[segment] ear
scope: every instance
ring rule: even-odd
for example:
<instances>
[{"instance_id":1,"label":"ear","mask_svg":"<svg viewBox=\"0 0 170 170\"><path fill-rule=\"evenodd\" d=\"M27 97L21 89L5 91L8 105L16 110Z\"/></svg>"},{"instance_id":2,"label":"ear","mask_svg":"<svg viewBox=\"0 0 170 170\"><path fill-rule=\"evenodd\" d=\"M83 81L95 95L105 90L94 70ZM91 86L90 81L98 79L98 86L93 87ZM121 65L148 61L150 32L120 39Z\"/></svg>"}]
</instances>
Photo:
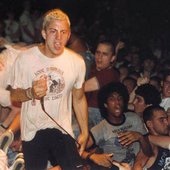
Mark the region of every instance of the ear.
<instances>
[{"instance_id":1,"label":"ear","mask_svg":"<svg viewBox=\"0 0 170 170\"><path fill-rule=\"evenodd\" d=\"M67 38L67 41L70 39L71 33L70 31Z\"/></svg>"},{"instance_id":2,"label":"ear","mask_svg":"<svg viewBox=\"0 0 170 170\"><path fill-rule=\"evenodd\" d=\"M41 31L42 36L44 39L45 41L46 37L46 33L44 29Z\"/></svg>"},{"instance_id":3,"label":"ear","mask_svg":"<svg viewBox=\"0 0 170 170\"><path fill-rule=\"evenodd\" d=\"M146 123L146 126L150 129L152 129L153 125L152 126L152 121L148 120Z\"/></svg>"}]
</instances>

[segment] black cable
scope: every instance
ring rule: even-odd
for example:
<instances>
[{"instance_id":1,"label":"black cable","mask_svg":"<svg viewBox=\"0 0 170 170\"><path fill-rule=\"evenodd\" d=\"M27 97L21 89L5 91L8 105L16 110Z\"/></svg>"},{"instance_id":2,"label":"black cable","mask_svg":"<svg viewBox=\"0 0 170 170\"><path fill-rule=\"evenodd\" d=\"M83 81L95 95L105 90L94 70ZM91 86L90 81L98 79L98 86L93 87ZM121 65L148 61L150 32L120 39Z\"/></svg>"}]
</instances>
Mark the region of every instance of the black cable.
<instances>
[{"instance_id":1,"label":"black cable","mask_svg":"<svg viewBox=\"0 0 170 170\"><path fill-rule=\"evenodd\" d=\"M77 140L70 135L61 125L59 125L57 121L46 112L44 105L44 98L43 96L40 100L41 105L42 109L47 116L60 128L68 135L77 143L78 147L79 150L80 146L80 145Z\"/></svg>"}]
</instances>

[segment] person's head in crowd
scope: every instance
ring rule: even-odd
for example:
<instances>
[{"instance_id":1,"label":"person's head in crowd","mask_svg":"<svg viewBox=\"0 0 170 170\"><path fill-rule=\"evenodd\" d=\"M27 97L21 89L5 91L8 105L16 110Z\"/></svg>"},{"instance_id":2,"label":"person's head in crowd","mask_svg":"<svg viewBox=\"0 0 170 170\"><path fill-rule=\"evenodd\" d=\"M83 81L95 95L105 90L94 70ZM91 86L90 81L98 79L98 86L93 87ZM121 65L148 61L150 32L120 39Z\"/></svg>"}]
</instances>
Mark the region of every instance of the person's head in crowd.
<instances>
[{"instance_id":1,"label":"person's head in crowd","mask_svg":"<svg viewBox=\"0 0 170 170\"><path fill-rule=\"evenodd\" d=\"M166 112L168 117L168 124L170 130L170 107L169 107Z\"/></svg>"},{"instance_id":2,"label":"person's head in crowd","mask_svg":"<svg viewBox=\"0 0 170 170\"><path fill-rule=\"evenodd\" d=\"M122 117L123 113L127 111L129 97L127 89L123 84L118 82L119 83L114 83L112 82L103 87L99 92L98 98L99 106L102 116L107 119L113 118L114 119Z\"/></svg>"},{"instance_id":3,"label":"person's head in crowd","mask_svg":"<svg viewBox=\"0 0 170 170\"><path fill-rule=\"evenodd\" d=\"M70 21L68 17L64 12L59 9L54 9L50 10L44 15L42 27L42 35L45 41L45 45L47 48L46 52L49 56L54 57L52 56L56 57L56 55L60 55L63 51L67 42L69 39L71 34L70 27ZM56 30L56 24L58 24L58 30ZM55 43L55 47L54 45Z\"/></svg>"},{"instance_id":4,"label":"person's head in crowd","mask_svg":"<svg viewBox=\"0 0 170 170\"><path fill-rule=\"evenodd\" d=\"M164 60L162 64L163 68L163 70L170 70L170 59L165 59L167 60Z\"/></svg>"},{"instance_id":5,"label":"person's head in crowd","mask_svg":"<svg viewBox=\"0 0 170 170\"><path fill-rule=\"evenodd\" d=\"M150 78L149 83L150 84L154 86L159 90L157 91L161 91L161 80L158 76L154 76Z\"/></svg>"},{"instance_id":6,"label":"person's head in crowd","mask_svg":"<svg viewBox=\"0 0 170 170\"><path fill-rule=\"evenodd\" d=\"M99 70L99 71L110 67L112 62L114 62L115 58L114 53L114 47L112 43L106 40L102 40L104 41L100 41L97 46L95 53L95 57L96 69Z\"/></svg>"},{"instance_id":7,"label":"person's head in crowd","mask_svg":"<svg viewBox=\"0 0 170 170\"><path fill-rule=\"evenodd\" d=\"M156 58L152 55L150 53L150 56L145 57L143 60L143 72L144 76L150 77L153 73L154 73L157 62Z\"/></svg>"},{"instance_id":8,"label":"person's head in crowd","mask_svg":"<svg viewBox=\"0 0 170 170\"><path fill-rule=\"evenodd\" d=\"M155 105L159 105L161 101L161 97L160 93L156 88L156 87L150 84L144 84L140 86L135 90L135 98L133 102L134 107L134 111L140 115L141 116L142 116L144 109L148 107L148 106Z\"/></svg>"},{"instance_id":9,"label":"person's head in crowd","mask_svg":"<svg viewBox=\"0 0 170 170\"><path fill-rule=\"evenodd\" d=\"M137 84L136 78L135 80L134 78L127 76L129 77L125 77L122 82L127 88L129 95L130 95L132 91L133 91Z\"/></svg>"},{"instance_id":10,"label":"person's head in crowd","mask_svg":"<svg viewBox=\"0 0 170 170\"><path fill-rule=\"evenodd\" d=\"M139 71L141 68L141 59L139 53L135 52L137 53L132 53L131 56L131 64L132 70L137 71Z\"/></svg>"},{"instance_id":11,"label":"person's head in crowd","mask_svg":"<svg viewBox=\"0 0 170 170\"><path fill-rule=\"evenodd\" d=\"M161 106L157 105L153 105L148 107L144 110L143 115L143 119L150 133L154 135L168 135L168 117L165 111Z\"/></svg>"},{"instance_id":12,"label":"person's head in crowd","mask_svg":"<svg viewBox=\"0 0 170 170\"><path fill-rule=\"evenodd\" d=\"M140 76L140 73L136 71L130 71L128 76L136 80L137 81Z\"/></svg>"},{"instance_id":13,"label":"person's head in crowd","mask_svg":"<svg viewBox=\"0 0 170 170\"><path fill-rule=\"evenodd\" d=\"M164 73L162 85L162 98L166 98L170 97L170 70L168 70L165 72Z\"/></svg>"},{"instance_id":14,"label":"person's head in crowd","mask_svg":"<svg viewBox=\"0 0 170 170\"><path fill-rule=\"evenodd\" d=\"M118 68L120 75L120 81L122 82L124 78L128 76L129 72L129 70L128 66L124 65L122 65Z\"/></svg>"}]
</instances>

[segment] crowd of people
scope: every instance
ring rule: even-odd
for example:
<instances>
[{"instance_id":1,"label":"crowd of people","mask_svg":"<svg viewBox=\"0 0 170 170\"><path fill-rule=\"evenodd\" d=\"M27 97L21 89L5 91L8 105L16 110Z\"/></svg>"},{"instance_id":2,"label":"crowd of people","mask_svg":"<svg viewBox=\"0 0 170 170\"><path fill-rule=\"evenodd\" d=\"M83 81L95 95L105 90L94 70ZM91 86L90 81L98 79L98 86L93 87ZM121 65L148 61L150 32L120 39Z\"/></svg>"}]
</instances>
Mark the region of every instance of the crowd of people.
<instances>
[{"instance_id":1,"label":"crowd of people","mask_svg":"<svg viewBox=\"0 0 170 170\"><path fill-rule=\"evenodd\" d=\"M169 52L165 45L163 37L142 38L140 42L133 38L138 34L126 31L122 33L115 31L123 28L122 22L118 22L119 16L115 17L114 24L106 25L108 29L102 27L98 31L98 27L109 14L109 0L102 4L108 11L96 13L95 23L87 31L85 21L82 17L77 24L71 23L68 14L58 8L49 10L42 14L40 10L31 11L31 1L23 1L23 10L17 23L13 10L7 14L7 19L0 23L0 148L0 169L5 170L45 170L73 170L80 169L103 170L109 169L132 170L146 169L151 170L170 170L170 148L170 67ZM119 10L115 8L113 13ZM111 31L114 26L118 26Z\"/></svg>"}]
</instances>

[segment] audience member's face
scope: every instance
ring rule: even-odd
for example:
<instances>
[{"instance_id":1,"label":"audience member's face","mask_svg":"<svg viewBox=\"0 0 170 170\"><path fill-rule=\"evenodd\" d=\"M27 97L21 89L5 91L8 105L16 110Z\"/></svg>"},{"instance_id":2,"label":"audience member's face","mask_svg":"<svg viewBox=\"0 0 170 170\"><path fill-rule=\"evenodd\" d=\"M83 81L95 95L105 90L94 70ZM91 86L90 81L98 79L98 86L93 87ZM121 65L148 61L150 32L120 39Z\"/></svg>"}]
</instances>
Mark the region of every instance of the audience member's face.
<instances>
[{"instance_id":1,"label":"audience member's face","mask_svg":"<svg viewBox=\"0 0 170 170\"><path fill-rule=\"evenodd\" d=\"M123 83L127 88L129 94L129 96L135 87L134 83L130 80L124 80Z\"/></svg>"},{"instance_id":2,"label":"audience member's face","mask_svg":"<svg viewBox=\"0 0 170 170\"><path fill-rule=\"evenodd\" d=\"M157 81L155 80L150 80L149 83L150 84L156 87L159 92L161 88L161 87Z\"/></svg>"},{"instance_id":3,"label":"audience member's face","mask_svg":"<svg viewBox=\"0 0 170 170\"><path fill-rule=\"evenodd\" d=\"M134 107L134 111L139 114L140 114L141 117L144 110L147 106L146 105L143 97L138 95L136 95L134 100L133 103Z\"/></svg>"},{"instance_id":4,"label":"audience member's face","mask_svg":"<svg viewBox=\"0 0 170 170\"><path fill-rule=\"evenodd\" d=\"M151 121L150 120L151 124L151 128L155 134L156 135L167 135L168 133L168 118L166 112L161 110L157 110L159 111L155 111L153 114L153 117Z\"/></svg>"},{"instance_id":5,"label":"audience member's face","mask_svg":"<svg viewBox=\"0 0 170 170\"><path fill-rule=\"evenodd\" d=\"M168 125L170 129L170 106L167 110L167 113L166 111L168 118Z\"/></svg>"},{"instance_id":6,"label":"audience member's face","mask_svg":"<svg viewBox=\"0 0 170 170\"><path fill-rule=\"evenodd\" d=\"M108 46L110 45L100 43L97 48L95 53L95 57L96 67L98 70L102 70L110 66L110 62L111 62L113 56L113 52L112 51L111 46Z\"/></svg>"},{"instance_id":7,"label":"audience member's face","mask_svg":"<svg viewBox=\"0 0 170 170\"><path fill-rule=\"evenodd\" d=\"M154 61L149 59L147 59L143 61L145 62L143 64L144 70L149 71L149 72L153 70L155 65Z\"/></svg>"},{"instance_id":8,"label":"audience member's face","mask_svg":"<svg viewBox=\"0 0 170 170\"><path fill-rule=\"evenodd\" d=\"M67 42L70 36L70 31L68 23L66 20L52 20L46 28L46 29L42 31L42 35L45 40L45 52L47 56L52 58L57 56L61 54L62 53Z\"/></svg>"},{"instance_id":9,"label":"audience member's face","mask_svg":"<svg viewBox=\"0 0 170 170\"><path fill-rule=\"evenodd\" d=\"M168 75L166 79L163 83L163 89L162 94L163 92L163 97L170 97L170 74L169 77Z\"/></svg>"},{"instance_id":10,"label":"audience member's face","mask_svg":"<svg viewBox=\"0 0 170 170\"><path fill-rule=\"evenodd\" d=\"M123 97L118 94L117 92L113 92L112 94L107 100L106 106L108 111L108 117L116 117L114 118L120 117L122 116L124 104L123 101Z\"/></svg>"},{"instance_id":11,"label":"audience member's face","mask_svg":"<svg viewBox=\"0 0 170 170\"><path fill-rule=\"evenodd\" d=\"M140 65L140 59L138 54L133 54L132 57L132 66L134 66L135 67Z\"/></svg>"}]
</instances>

